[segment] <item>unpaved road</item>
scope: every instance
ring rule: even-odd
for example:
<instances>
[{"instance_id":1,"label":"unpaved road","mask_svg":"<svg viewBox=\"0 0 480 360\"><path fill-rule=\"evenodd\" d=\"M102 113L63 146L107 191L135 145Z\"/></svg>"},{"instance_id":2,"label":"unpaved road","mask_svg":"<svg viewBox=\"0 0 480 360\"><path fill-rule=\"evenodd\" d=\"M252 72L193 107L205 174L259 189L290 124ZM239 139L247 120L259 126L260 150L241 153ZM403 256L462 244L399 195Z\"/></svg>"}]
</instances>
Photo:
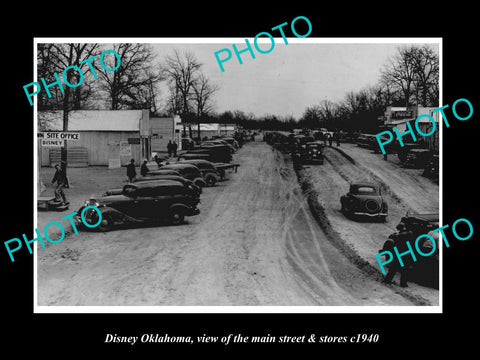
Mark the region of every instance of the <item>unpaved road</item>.
<instances>
[{"instance_id":1,"label":"unpaved road","mask_svg":"<svg viewBox=\"0 0 480 360\"><path fill-rule=\"evenodd\" d=\"M396 227L402 217L410 210L422 213L439 212L439 186L427 179L419 176L420 170L404 169L393 162L383 160L383 157L351 144L342 144L340 149L325 147L325 165L303 166L301 172L310 183L318 194L317 200L325 210L325 214L334 230L338 233L340 238L357 254L378 270L379 266L375 256L389 235L396 231ZM365 181L380 184L382 192L389 205L389 215L385 223L357 219L353 220L346 217L341 213L340 197L348 192L350 183ZM433 305L438 305L439 299L439 290L421 286L409 281L409 288L404 290L409 294L417 294L428 300ZM341 153L349 155L350 159Z\"/></svg>"},{"instance_id":2,"label":"unpaved road","mask_svg":"<svg viewBox=\"0 0 480 360\"><path fill-rule=\"evenodd\" d=\"M242 165L230 180L204 190L201 198L200 215L187 219L187 225L148 227L102 233L86 232L69 236L60 243L38 250L38 305L111 305L161 306L168 305L243 305L247 306L278 305L433 305L432 300L414 291L407 292L395 286L385 286L376 277L363 273L329 242L310 212L291 165L281 154L263 142L247 143L236 155L234 160Z\"/></svg>"}]
</instances>

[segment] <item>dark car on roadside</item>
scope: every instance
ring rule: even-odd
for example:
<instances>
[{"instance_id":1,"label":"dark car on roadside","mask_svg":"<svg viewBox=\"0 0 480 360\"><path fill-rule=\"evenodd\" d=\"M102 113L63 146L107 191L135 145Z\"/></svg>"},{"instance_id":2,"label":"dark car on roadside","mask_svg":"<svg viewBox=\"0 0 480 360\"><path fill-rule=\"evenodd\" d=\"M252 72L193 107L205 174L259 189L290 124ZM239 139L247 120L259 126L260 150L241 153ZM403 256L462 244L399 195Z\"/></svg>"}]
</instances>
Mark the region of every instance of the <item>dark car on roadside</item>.
<instances>
[{"instance_id":1,"label":"dark car on roadside","mask_svg":"<svg viewBox=\"0 0 480 360\"><path fill-rule=\"evenodd\" d=\"M157 182L142 182L134 184L125 184L121 194L97 197L90 198L77 212L79 215L83 211L84 207L92 205L98 208L101 213L102 218L100 223L95 229L102 231L107 231L135 224L165 222L175 225L183 224L185 216L194 216L199 214L200 210L196 207L200 201L199 197L194 194L182 184L177 181L161 181ZM99 216L94 209L87 209L84 215L85 221L92 225L98 222Z\"/></svg>"},{"instance_id":2,"label":"dark car on roadside","mask_svg":"<svg viewBox=\"0 0 480 360\"><path fill-rule=\"evenodd\" d=\"M197 159L201 159L209 161L211 160L211 158L210 154L192 153L183 153L185 154L180 154L177 158L178 161L187 160Z\"/></svg>"},{"instance_id":3,"label":"dark car on roadside","mask_svg":"<svg viewBox=\"0 0 480 360\"><path fill-rule=\"evenodd\" d=\"M313 141L315 142L308 142L304 145L306 145L305 154L305 158L301 160L307 163L322 164L324 163L324 156L323 152L324 146L322 142L318 141Z\"/></svg>"},{"instance_id":4,"label":"dark car on roadside","mask_svg":"<svg viewBox=\"0 0 480 360\"><path fill-rule=\"evenodd\" d=\"M199 169L201 173L203 178L207 184L207 186L215 186L216 182L220 181L223 177L218 170L214 165L214 164L209 161L202 159L190 159L186 160L179 161L179 164L190 164L195 166Z\"/></svg>"},{"instance_id":5,"label":"dark car on roadside","mask_svg":"<svg viewBox=\"0 0 480 360\"><path fill-rule=\"evenodd\" d=\"M162 170L169 170L174 171L178 173L183 177L192 181L196 185L200 187L204 187L208 185L207 184L200 171L195 165L181 162L171 163L167 165L162 166ZM156 171L152 171L152 174L155 174Z\"/></svg>"},{"instance_id":6,"label":"dark car on roadside","mask_svg":"<svg viewBox=\"0 0 480 360\"><path fill-rule=\"evenodd\" d=\"M232 160L232 154L230 145L221 145L211 144L211 146L204 146L187 151L186 154L206 154L210 155L210 161L215 162L222 162L227 163Z\"/></svg>"},{"instance_id":7,"label":"dark car on roadside","mask_svg":"<svg viewBox=\"0 0 480 360\"><path fill-rule=\"evenodd\" d=\"M424 176L431 179L435 182L438 183L439 179L439 156L438 154L434 154L427 163L422 174Z\"/></svg>"},{"instance_id":8,"label":"dark car on roadside","mask_svg":"<svg viewBox=\"0 0 480 360\"><path fill-rule=\"evenodd\" d=\"M181 176L181 174L177 171L173 170L165 169L162 167L159 169L151 170L145 175L148 176L153 176L166 175L177 176ZM138 178L136 179L142 179L140 178L142 177Z\"/></svg>"},{"instance_id":9,"label":"dark car on roadside","mask_svg":"<svg viewBox=\"0 0 480 360\"><path fill-rule=\"evenodd\" d=\"M406 154L406 158L402 165L404 167L409 168L413 168L417 169L424 168L432 157L433 156L432 152L428 149L412 149Z\"/></svg>"},{"instance_id":10,"label":"dark car on roadside","mask_svg":"<svg viewBox=\"0 0 480 360\"><path fill-rule=\"evenodd\" d=\"M425 254L431 254L428 256L417 256L417 260L409 265L409 270L408 275L409 281L413 281L419 284L438 288L439 284L439 232L434 232L439 226L439 213L422 213L408 212L399 221L405 225L404 231L410 232L411 241L410 242L413 248L415 242L420 251ZM384 243L382 249L379 249L379 253L387 250L391 251L396 244L393 239L389 237ZM425 234L432 237L422 236L417 243L416 240L419 236ZM432 238L435 243L432 243ZM386 266L391 266L391 263Z\"/></svg>"},{"instance_id":11,"label":"dark car on roadside","mask_svg":"<svg viewBox=\"0 0 480 360\"><path fill-rule=\"evenodd\" d=\"M140 183L160 181L175 181L179 182L192 192L192 195L196 196L200 196L202 192L202 188L196 185L190 180L183 177L179 175L153 175L134 179L133 183ZM123 189L119 188L120 189L110 189L106 191L103 195L105 196L110 195L117 195L122 193Z\"/></svg>"},{"instance_id":12,"label":"dark car on roadside","mask_svg":"<svg viewBox=\"0 0 480 360\"><path fill-rule=\"evenodd\" d=\"M346 195L341 196L340 202L341 204L341 212L350 217L357 216L376 218L381 221L385 221L388 214L388 205L386 201L382 196L380 188L378 184L367 182L351 183L349 191Z\"/></svg>"}]
</instances>

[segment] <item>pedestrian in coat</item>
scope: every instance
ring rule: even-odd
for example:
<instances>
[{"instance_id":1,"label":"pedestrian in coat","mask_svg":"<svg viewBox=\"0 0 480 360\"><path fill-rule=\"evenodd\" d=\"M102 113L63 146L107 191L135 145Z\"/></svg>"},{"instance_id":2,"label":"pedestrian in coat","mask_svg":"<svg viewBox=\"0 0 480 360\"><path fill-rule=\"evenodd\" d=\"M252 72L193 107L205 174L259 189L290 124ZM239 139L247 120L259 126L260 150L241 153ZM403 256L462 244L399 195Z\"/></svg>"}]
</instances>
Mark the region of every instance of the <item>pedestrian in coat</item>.
<instances>
[{"instance_id":1,"label":"pedestrian in coat","mask_svg":"<svg viewBox=\"0 0 480 360\"><path fill-rule=\"evenodd\" d=\"M177 149L178 147L176 142L174 141L172 145L173 156L176 157L177 155Z\"/></svg>"},{"instance_id":2,"label":"pedestrian in coat","mask_svg":"<svg viewBox=\"0 0 480 360\"><path fill-rule=\"evenodd\" d=\"M135 160L133 159L131 159L130 164L129 164L126 166L127 170L127 176L129 180L130 183L132 183L136 176L135 163L134 165Z\"/></svg>"},{"instance_id":3,"label":"pedestrian in coat","mask_svg":"<svg viewBox=\"0 0 480 360\"><path fill-rule=\"evenodd\" d=\"M52 180L52 184L58 183L55 189L55 201L61 203L60 205L68 205L69 203L63 189L67 186L68 183L65 172L62 166L61 166L57 164L55 167L56 171Z\"/></svg>"},{"instance_id":4,"label":"pedestrian in coat","mask_svg":"<svg viewBox=\"0 0 480 360\"><path fill-rule=\"evenodd\" d=\"M141 176L143 176L143 177L147 175L150 170L149 169L147 165L147 160L144 160L143 164L141 166L140 173L141 171Z\"/></svg>"}]
</instances>

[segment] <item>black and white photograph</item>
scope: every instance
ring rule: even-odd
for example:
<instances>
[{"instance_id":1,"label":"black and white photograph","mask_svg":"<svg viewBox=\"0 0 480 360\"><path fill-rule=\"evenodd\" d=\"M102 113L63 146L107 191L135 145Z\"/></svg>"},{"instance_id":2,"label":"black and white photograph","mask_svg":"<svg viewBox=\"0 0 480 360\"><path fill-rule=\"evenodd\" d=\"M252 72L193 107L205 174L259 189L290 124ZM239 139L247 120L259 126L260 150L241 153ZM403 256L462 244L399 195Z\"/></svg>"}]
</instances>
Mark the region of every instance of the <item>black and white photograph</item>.
<instances>
[{"instance_id":1,"label":"black and white photograph","mask_svg":"<svg viewBox=\"0 0 480 360\"><path fill-rule=\"evenodd\" d=\"M2 300L4 333L0 342L5 353L52 358L98 356L138 358L230 355L300 357L364 357L396 355L417 358L437 356L451 349L469 353L477 342L474 324L478 246L478 178L476 171L478 102L475 11L463 3L351 3L279 4L261 7L241 3L205 4L154 3L68 4L51 3L5 7L3 68L7 79L3 84Z\"/></svg>"},{"instance_id":2,"label":"black and white photograph","mask_svg":"<svg viewBox=\"0 0 480 360\"><path fill-rule=\"evenodd\" d=\"M89 42L37 40L37 75L44 87L35 96L37 111L37 229L49 228L45 249L37 247L36 260L37 309L41 312L60 306L74 312L80 307L101 307L101 311L137 311L130 307L145 306L155 312L233 311L275 312L440 311L440 244L437 230L440 226L440 164L442 120L439 116L441 39L338 39L262 38L250 44L234 38L231 43L217 40L150 39L146 42ZM420 252L395 257L394 247L405 252L405 242L431 232L415 244ZM63 90L52 74L63 74ZM416 132L407 133L409 123L416 125Z\"/></svg>"}]
</instances>

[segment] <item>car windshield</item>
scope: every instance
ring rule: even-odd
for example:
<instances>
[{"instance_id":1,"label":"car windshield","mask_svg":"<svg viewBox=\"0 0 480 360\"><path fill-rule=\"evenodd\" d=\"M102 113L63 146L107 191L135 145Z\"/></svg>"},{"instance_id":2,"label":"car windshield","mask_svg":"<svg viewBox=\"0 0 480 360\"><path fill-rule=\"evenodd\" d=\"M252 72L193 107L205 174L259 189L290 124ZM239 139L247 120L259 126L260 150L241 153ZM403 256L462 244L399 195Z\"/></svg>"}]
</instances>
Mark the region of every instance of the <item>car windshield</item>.
<instances>
[{"instance_id":1,"label":"car windshield","mask_svg":"<svg viewBox=\"0 0 480 360\"><path fill-rule=\"evenodd\" d=\"M129 186L125 186L123 190L123 194L130 197L134 196L136 192L136 188L134 187Z\"/></svg>"},{"instance_id":2,"label":"car windshield","mask_svg":"<svg viewBox=\"0 0 480 360\"><path fill-rule=\"evenodd\" d=\"M356 194L363 195L373 195L377 194L377 191L375 187L367 186L356 186L358 187L354 187L352 192Z\"/></svg>"}]
</instances>

